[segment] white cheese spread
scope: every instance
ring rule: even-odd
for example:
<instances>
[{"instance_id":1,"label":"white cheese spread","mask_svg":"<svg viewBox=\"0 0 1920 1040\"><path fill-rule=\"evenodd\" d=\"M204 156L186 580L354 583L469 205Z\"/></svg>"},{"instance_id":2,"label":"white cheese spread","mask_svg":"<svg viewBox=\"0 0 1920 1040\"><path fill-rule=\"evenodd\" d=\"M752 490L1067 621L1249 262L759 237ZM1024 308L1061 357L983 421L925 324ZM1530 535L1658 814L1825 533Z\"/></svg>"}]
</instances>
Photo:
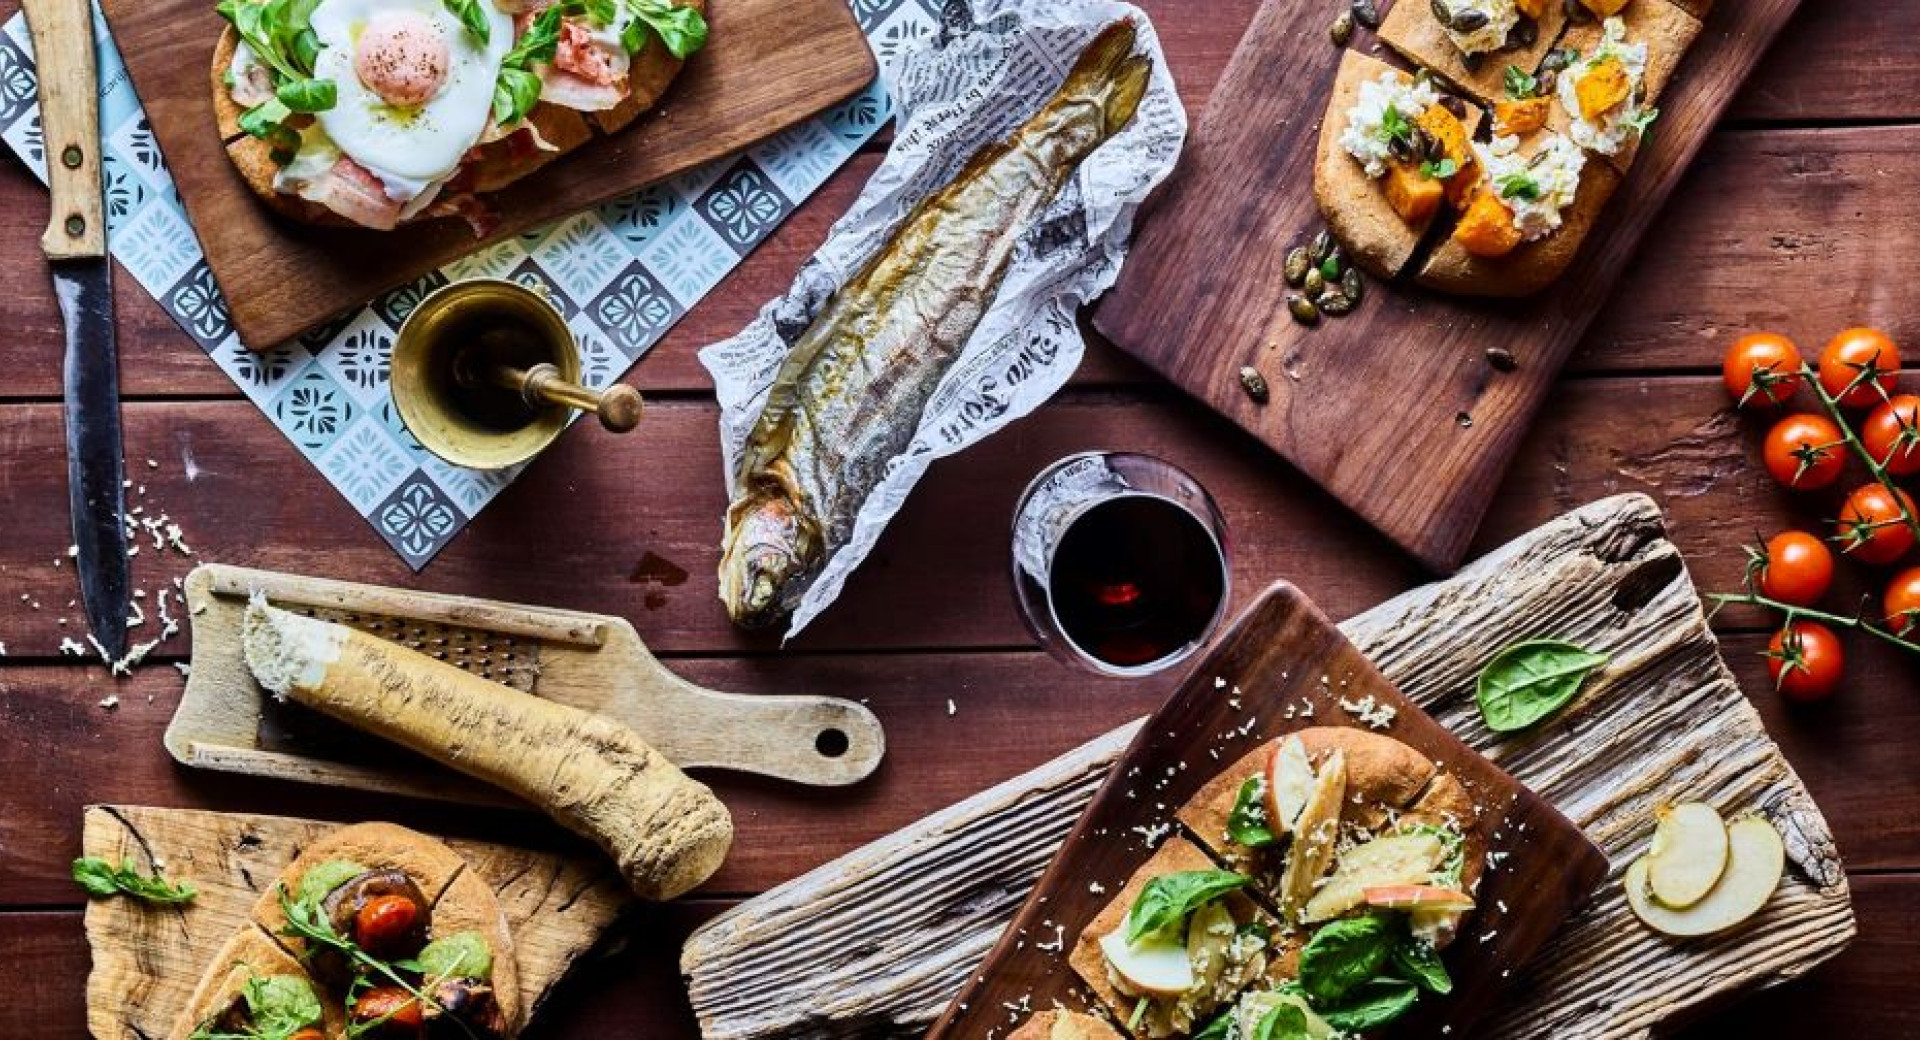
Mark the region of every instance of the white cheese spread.
<instances>
[{"instance_id":1,"label":"white cheese spread","mask_svg":"<svg viewBox=\"0 0 1920 1040\"><path fill-rule=\"evenodd\" d=\"M1511 31L1518 22L1520 15L1514 0L1445 0L1448 6L1455 14L1456 20L1462 11L1477 11L1487 19L1478 29L1464 33L1455 31L1450 25L1443 27L1448 36L1463 53L1469 55L1497 51L1504 47Z\"/></svg>"},{"instance_id":2,"label":"white cheese spread","mask_svg":"<svg viewBox=\"0 0 1920 1040\"><path fill-rule=\"evenodd\" d=\"M1473 146L1489 184L1513 214L1515 225L1526 241L1537 240L1561 228L1563 211L1576 199L1586 155L1579 146L1563 135L1549 133L1542 140L1542 147L1529 158L1518 154L1519 139L1511 136L1497 136L1487 143Z\"/></svg>"},{"instance_id":3,"label":"white cheese spread","mask_svg":"<svg viewBox=\"0 0 1920 1040\"><path fill-rule=\"evenodd\" d=\"M1360 84L1357 101L1346 112L1346 124L1337 142L1364 167L1368 177L1377 178L1385 175L1391 154L1389 148L1390 135L1387 129L1389 108L1397 113L1398 119L1410 124L1429 107L1439 102L1439 95L1426 80L1413 80L1397 72L1387 72L1377 79Z\"/></svg>"},{"instance_id":4,"label":"white cheese spread","mask_svg":"<svg viewBox=\"0 0 1920 1040\"><path fill-rule=\"evenodd\" d=\"M1624 21L1616 17L1605 20L1602 41L1591 54L1586 55L1560 74L1558 84L1559 100L1571 118L1570 137L1582 147L1608 155L1618 154L1640 136L1658 111L1646 108L1642 100L1648 51L1645 43L1627 43ZM1577 91L1579 82L1596 66L1608 60L1616 61L1625 69L1631 88L1627 99L1601 115L1598 121L1587 120L1582 113Z\"/></svg>"}]
</instances>

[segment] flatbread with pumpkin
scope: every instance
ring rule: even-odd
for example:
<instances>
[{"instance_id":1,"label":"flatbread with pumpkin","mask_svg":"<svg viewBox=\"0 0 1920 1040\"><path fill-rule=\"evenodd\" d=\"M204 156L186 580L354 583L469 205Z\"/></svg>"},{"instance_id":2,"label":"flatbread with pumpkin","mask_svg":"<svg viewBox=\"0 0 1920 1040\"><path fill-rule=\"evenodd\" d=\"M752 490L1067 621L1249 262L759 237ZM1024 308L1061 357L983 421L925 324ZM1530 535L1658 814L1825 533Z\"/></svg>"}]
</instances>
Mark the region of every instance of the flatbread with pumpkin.
<instances>
[{"instance_id":1,"label":"flatbread with pumpkin","mask_svg":"<svg viewBox=\"0 0 1920 1040\"><path fill-rule=\"evenodd\" d=\"M1568 130L1577 144L1606 157L1609 163L1623 172L1629 167L1645 134L1655 125L1659 101L1679 64L1703 26L1696 17L1668 0L1630 0L1612 17L1585 21L1569 28L1559 48L1579 55L1559 74L1554 99L1568 122Z\"/></svg>"},{"instance_id":2,"label":"flatbread with pumpkin","mask_svg":"<svg viewBox=\"0 0 1920 1040\"><path fill-rule=\"evenodd\" d=\"M1415 65L1431 69L1486 107L1504 96L1505 69L1510 65L1529 71L1534 70L1567 24L1563 0L1397 0L1388 12L1378 32L1379 38ZM1437 14L1442 7L1457 19L1485 19L1484 27L1469 33L1455 33L1441 23Z\"/></svg>"}]
</instances>

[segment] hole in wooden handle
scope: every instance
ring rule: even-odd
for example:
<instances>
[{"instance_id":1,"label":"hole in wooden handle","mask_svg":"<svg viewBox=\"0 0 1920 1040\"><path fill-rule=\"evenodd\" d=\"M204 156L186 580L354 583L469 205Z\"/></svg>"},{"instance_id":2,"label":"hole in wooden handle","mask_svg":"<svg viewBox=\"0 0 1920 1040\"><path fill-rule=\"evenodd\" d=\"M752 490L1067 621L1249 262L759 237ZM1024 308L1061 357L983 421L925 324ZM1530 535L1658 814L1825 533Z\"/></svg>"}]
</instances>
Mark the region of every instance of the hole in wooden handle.
<instances>
[{"instance_id":1,"label":"hole in wooden handle","mask_svg":"<svg viewBox=\"0 0 1920 1040\"><path fill-rule=\"evenodd\" d=\"M816 738L816 750L825 758L839 758L846 754L850 747L850 739L844 731L836 728L829 728L821 731Z\"/></svg>"}]
</instances>

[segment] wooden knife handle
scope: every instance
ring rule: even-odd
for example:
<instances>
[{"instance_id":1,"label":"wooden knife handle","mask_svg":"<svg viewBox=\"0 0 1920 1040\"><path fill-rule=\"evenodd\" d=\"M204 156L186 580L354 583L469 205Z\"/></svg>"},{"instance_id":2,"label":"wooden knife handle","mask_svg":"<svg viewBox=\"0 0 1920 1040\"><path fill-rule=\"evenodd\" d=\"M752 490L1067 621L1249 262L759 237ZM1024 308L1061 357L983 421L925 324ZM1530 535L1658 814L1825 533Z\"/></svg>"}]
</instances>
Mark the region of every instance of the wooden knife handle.
<instances>
[{"instance_id":1,"label":"wooden knife handle","mask_svg":"<svg viewBox=\"0 0 1920 1040\"><path fill-rule=\"evenodd\" d=\"M52 201L51 221L41 241L46 256L56 259L105 256L107 247L101 173L98 89L90 0L21 0L29 22L38 73L47 172Z\"/></svg>"}]
</instances>

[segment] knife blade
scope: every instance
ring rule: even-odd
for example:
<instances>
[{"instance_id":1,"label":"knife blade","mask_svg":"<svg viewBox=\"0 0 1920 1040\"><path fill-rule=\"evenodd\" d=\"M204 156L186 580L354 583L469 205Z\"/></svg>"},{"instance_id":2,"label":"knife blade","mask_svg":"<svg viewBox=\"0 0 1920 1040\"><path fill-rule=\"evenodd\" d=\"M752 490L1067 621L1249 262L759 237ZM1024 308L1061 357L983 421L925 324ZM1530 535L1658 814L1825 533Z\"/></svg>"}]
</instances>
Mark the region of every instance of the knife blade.
<instances>
[{"instance_id":1,"label":"knife blade","mask_svg":"<svg viewBox=\"0 0 1920 1040\"><path fill-rule=\"evenodd\" d=\"M35 51L48 178L53 211L41 245L50 262L55 296L65 325L64 411L68 458L69 501L77 571L88 622L105 655L115 662L126 656L130 569L124 520L124 471L119 414L117 355L99 149L98 90L90 0L22 0Z\"/></svg>"}]
</instances>

